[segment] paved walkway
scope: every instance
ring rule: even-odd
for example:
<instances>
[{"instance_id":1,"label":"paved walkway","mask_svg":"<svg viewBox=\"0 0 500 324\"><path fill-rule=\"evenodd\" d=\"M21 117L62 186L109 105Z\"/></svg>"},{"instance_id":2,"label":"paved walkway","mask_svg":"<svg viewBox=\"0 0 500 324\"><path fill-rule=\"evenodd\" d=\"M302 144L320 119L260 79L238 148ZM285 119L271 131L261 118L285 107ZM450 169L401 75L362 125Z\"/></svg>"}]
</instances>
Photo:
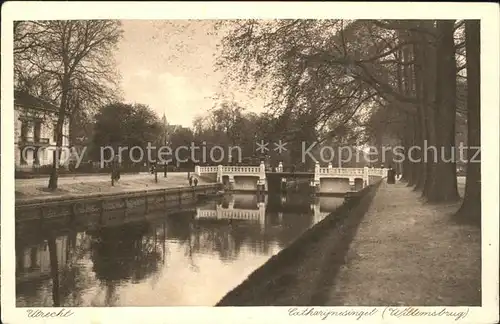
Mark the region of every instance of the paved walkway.
<instances>
[{"instance_id":1,"label":"paved walkway","mask_svg":"<svg viewBox=\"0 0 500 324\"><path fill-rule=\"evenodd\" d=\"M68 176L59 177L58 182L60 184L69 184L83 182L110 182L110 174L89 174L85 175ZM43 186L47 184L50 176L46 176L28 179L15 179L16 186L30 186L34 185L39 186ZM123 173L121 175L121 179L132 180L153 179L154 181L154 176L149 173L141 172L143 173L133 173L129 174ZM176 173L170 172L167 175L167 177L175 179L182 177L187 180L187 173L183 172ZM163 172L158 172L158 179L163 179Z\"/></svg>"},{"instance_id":2,"label":"paved walkway","mask_svg":"<svg viewBox=\"0 0 500 324\"><path fill-rule=\"evenodd\" d=\"M434 206L422 203L419 198L420 194L413 191L404 184L389 185L384 182L380 187L359 227L350 247L345 263L338 274L329 294L330 298L326 305L364 306L427 305L469 306L480 305L481 267L481 257L480 228L454 224L451 216L458 208L460 204Z\"/></svg>"},{"instance_id":3,"label":"paved walkway","mask_svg":"<svg viewBox=\"0 0 500 324\"><path fill-rule=\"evenodd\" d=\"M168 173L165 179L162 173L158 173L158 183L155 183L154 175L147 173L140 174L122 174L120 181L111 187L110 175L99 175L58 178L58 189L54 192L47 190L49 178L25 179L16 179L15 183L16 201L24 201L32 199L83 196L90 194L103 193L113 193L160 189L167 188L184 187L188 186L187 173ZM207 184L207 182L200 180L199 185Z\"/></svg>"}]
</instances>

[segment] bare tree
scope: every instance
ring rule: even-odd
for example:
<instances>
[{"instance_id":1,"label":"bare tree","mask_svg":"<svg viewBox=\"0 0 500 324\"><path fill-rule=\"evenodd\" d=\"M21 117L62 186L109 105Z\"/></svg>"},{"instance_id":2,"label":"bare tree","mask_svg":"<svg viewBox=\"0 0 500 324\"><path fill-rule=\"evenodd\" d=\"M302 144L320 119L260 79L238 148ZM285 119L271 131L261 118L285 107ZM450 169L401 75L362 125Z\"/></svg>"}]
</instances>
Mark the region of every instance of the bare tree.
<instances>
[{"instance_id":1,"label":"bare tree","mask_svg":"<svg viewBox=\"0 0 500 324\"><path fill-rule=\"evenodd\" d=\"M57 189L58 169L60 162L60 154L63 143L63 125L75 110L96 105L116 94L117 76L114 63L113 53L122 35L121 25L120 21L104 20L61 20L57 21L38 21L16 22L15 27L16 32L15 45L15 60L20 71L16 74L22 79L35 80L43 78L43 84L32 84L33 87L42 87L50 90L52 100L58 103L59 108L56 129L56 148L54 152L53 167L48 187L53 190Z\"/></svg>"}]
</instances>

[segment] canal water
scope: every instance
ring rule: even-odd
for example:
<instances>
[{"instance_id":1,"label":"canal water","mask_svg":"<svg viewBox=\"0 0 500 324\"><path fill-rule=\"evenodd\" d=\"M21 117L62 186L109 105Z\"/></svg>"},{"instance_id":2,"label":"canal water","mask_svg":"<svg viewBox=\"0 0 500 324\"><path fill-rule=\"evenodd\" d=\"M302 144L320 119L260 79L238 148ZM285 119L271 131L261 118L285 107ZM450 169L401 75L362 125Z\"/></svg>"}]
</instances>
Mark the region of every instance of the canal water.
<instances>
[{"instance_id":1,"label":"canal water","mask_svg":"<svg viewBox=\"0 0 500 324\"><path fill-rule=\"evenodd\" d=\"M181 210L167 213L161 212L146 215L136 222L105 227L67 227L42 231L36 226L17 226L16 231L16 301L18 307L69 306L213 306L228 292L245 280L251 273L292 242L305 231L344 203L341 197L312 197L294 193L286 195L258 196L251 194L235 194L212 200L201 202Z\"/></svg>"}]
</instances>

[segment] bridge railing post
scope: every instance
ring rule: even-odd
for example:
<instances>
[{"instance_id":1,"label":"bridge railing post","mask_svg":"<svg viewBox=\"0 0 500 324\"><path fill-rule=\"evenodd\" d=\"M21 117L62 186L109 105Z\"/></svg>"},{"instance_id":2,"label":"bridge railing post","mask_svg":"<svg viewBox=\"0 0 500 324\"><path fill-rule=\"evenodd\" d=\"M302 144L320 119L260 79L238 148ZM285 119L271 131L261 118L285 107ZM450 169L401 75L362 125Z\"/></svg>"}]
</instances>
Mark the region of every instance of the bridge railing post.
<instances>
[{"instance_id":1,"label":"bridge railing post","mask_svg":"<svg viewBox=\"0 0 500 324\"><path fill-rule=\"evenodd\" d=\"M314 184L315 186L319 186L320 184L320 166L319 162L317 162L315 163L314 176Z\"/></svg>"},{"instance_id":2,"label":"bridge railing post","mask_svg":"<svg viewBox=\"0 0 500 324\"><path fill-rule=\"evenodd\" d=\"M259 191L263 192L267 189L265 187L266 181L266 170L264 162L265 161L261 161L259 167L259 178L258 183Z\"/></svg>"},{"instance_id":3,"label":"bridge railing post","mask_svg":"<svg viewBox=\"0 0 500 324\"><path fill-rule=\"evenodd\" d=\"M366 165L363 170L363 177L364 187L367 187L369 184L369 169Z\"/></svg>"},{"instance_id":4,"label":"bridge railing post","mask_svg":"<svg viewBox=\"0 0 500 324\"><path fill-rule=\"evenodd\" d=\"M196 176L200 176L201 174L200 166L198 165L196 165L195 168L194 172Z\"/></svg>"},{"instance_id":5,"label":"bridge railing post","mask_svg":"<svg viewBox=\"0 0 500 324\"><path fill-rule=\"evenodd\" d=\"M223 183L223 167L222 165L218 165L217 168L217 182L219 183Z\"/></svg>"},{"instance_id":6,"label":"bridge railing post","mask_svg":"<svg viewBox=\"0 0 500 324\"><path fill-rule=\"evenodd\" d=\"M228 177L229 185L229 189L232 189L230 190L234 189L235 183L234 175L233 174L229 174Z\"/></svg>"}]
</instances>

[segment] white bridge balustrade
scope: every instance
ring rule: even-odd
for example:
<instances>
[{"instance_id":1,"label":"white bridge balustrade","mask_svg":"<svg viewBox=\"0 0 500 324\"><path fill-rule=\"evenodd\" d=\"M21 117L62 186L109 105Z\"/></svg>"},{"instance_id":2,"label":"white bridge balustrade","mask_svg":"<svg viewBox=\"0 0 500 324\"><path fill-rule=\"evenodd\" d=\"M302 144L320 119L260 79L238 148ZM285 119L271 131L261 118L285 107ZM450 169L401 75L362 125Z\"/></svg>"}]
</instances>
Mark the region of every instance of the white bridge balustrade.
<instances>
[{"instance_id":1,"label":"white bridge balustrade","mask_svg":"<svg viewBox=\"0 0 500 324\"><path fill-rule=\"evenodd\" d=\"M197 208L195 219L206 219L229 220L241 220L245 221L256 222L260 224L263 229L265 225L265 203L258 203L258 209L242 209L234 208L232 204L227 208L223 208L219 205L217 205L215 210L209 210Z\"/></svg>"},{"instance_id":2,"label":"white bridge balustrade","mask_svg":"<svg viewBox=\"0 0 500 324\"><path fill-rule=\"evenodd\" d=\"M209 209L197 208L196 211L195 219L200 220L235 220L258 224L260 225L261 229L265 229L266 223L266 202L261 202L257 203L256 208L252 209L240 208L234 208L234 201L232 201L227 208L223 208L221 205L217 205L214 209ZM334 197L325 197L314 203L310 204L310 209L313 215L314 223L318 223L320 221L326 216L332 212L342 204L343 198ZM284 212L280 211L277 213L280 224L283 220ZM287 204L286 197L282 196L282 204Z\"/></svg>"},{"instance_id":3,"label":"white bridge balustrade","mask_svg":"<svg viewBox=\"0 0 500 324\"><path fill-rule=\"evenodd\" d=\"M315 185L318 185L321 178L342 178L349 179L350 185L354 185L356 179L363 179L363 187L365 187L371 183L370 176L382 177L382 178L386 177L387 173L387 169L378 169L366 167L360 168L333 168L331 164L328 165L328 167L319 167L319 164L316 164L316 169L314 181L315 181Z\"/></svg>"},{"instance_id":4,"label":"white bridge balustrade","mask_svg":"<svg viewBox=\"0 0 500 324\"><path fill-rule=\"evenodd\" d=\"M222 184L224 176L228 176L229 182L234 184L234 176L244 176L257 177L258 179L257 185L266 186L266 172L264 162L259 166L225 166L221 165L217 166L195 166L195 173L198 177L204 174L217 174L217 182Z\"/></svg>"},{"instance_id":5,"label":"white bridge balustrade","mask_svg":"<svg viewBox=\"0 0 500 324\"><path fill-rule=\"evenodd\" d=\"M357 178L363 180L363 187L367 186L378 178L387 178L387 168L371 168L367 167L359 168L333 168L330 162L327 167L321 167L317 162L312 173L311 186L319 187L321 183L321 179L329 178L348 179L351 187L353 187ZM235 183L234 177L243 176L258 177L257 184L267 190L267 182L265 165L262 161L260 166L195 166L195 173L198 177L204 174L217 174L217 183L222 183L224 175L228 177L230 183ZM292 174L289 172L283 172L283 164L280 162L274 173Z\"/></svg>"},{"instance_id":6,"label":"white bridge balustrade","mask_svg":"<svg viewBox=\"0 0 500 324\"><path fill-rule=\"evenodd\" d=\"M196 166L195 169L195 172L199 175L201 175L203 172L204 174L211 173L217 173L218 169L218 167L216 166ZM198 171L196 171L197 168Z\"/></svg>"}]
</instances>

